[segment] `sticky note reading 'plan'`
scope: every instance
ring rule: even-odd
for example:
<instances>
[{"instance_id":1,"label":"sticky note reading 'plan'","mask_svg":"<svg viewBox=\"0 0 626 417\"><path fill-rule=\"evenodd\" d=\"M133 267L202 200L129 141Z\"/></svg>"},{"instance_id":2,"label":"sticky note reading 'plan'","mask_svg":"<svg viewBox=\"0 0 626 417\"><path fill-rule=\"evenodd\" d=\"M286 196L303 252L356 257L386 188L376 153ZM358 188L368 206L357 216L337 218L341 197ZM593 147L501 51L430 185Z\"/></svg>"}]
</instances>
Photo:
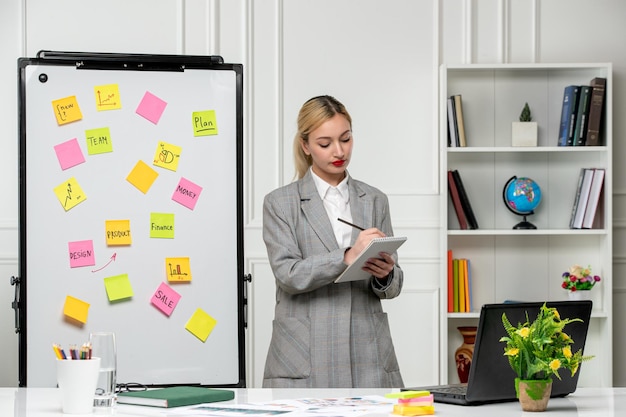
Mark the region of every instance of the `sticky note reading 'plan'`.
<instances>
[{"instance_id":1,"label":"sticky note reading 'plan'","mask_svg":"<svg viewBox=\"0 0 626 417\"><path fill-rule=\"evenodd\" d=\"M186 324L185 328L200 340L204 343L208 337L217 323L215 319L205 312L202 309L198 308Z\"/></svg>"},{"instance_id":2,"label":"sticky note reading 'plan'","mask_svg":"<svg viewBox=\"0 0 626 417\"><path fill-rule=\"evenodd\" d=\"M167 103L161 99L149 92L146 92L140 103L136 110L136 113L153 123L156 124L158 123L167 105Z\"/></svg>"},{"instance_id":3,"label":"sticky note reading 'plan'","mask_svg":"<svg viewBox=\"0 0 626 417\"><path fill-rule=\"evenodd\" d=\"M62 125L82 119L82 114L75 96L70 96L64 98L52 101L52 104L54 112L58 125Z\"/></svg>"},{"instance_id":4,"label":"sticky note reading 'plan'","mask_svg":"<svg viewBox=\"0 0 626 417\"><path fill-rule=\"evenodd\" d=\"M175 291L169 286L165 283L161 283L157 290L154 294L150 302L161 311L168 316L170 316L178 303L181 297L182 296Z\"/></svg>"},{"instance_id":5,"label":"sticky note reading 'plan'","mask_svg":"<svg viewBox=\"0 0 626 417\"><path fill-rule=\"evenodd\" d=\"M153 169L144 162L139 160L127 177L126 180L134 186L143 193L146 194L158 176L158 172Z\"/></svg>"},{"instance_id":6,"label":"sticky note reading 'plan'","mask_svg":"<svg viewBox=\"0 0 626 417\"><path fill-rule=\"evenodd\" d=\"M68 317L78 321L82 323L86 323L87 321L90 304L86 302L71 296L67 295L66 298L63 310L63 314Z\"/></svg>"},{"instance_id":7,"label":"sticky note reading 'plan'","mask_svg":"<svg viewBox=\"0 0 626 417\"><path fill-rule=\"evenodd\" d=\"M216 135L218 134L218 130L216 118L214 110L208 110L206 111L200 111L192 113L192 121L194 136L203 136Z\"/></svg>"},{"instance_id":8,"label":"sticky note reading 'plan'","mask_svg":"<svg viewBox=\"0 0 626 417\"><path fill-rule=\"evenodd\" d=\"M104 278L104 282L106 291L109 301L115 301L130 298L134 295L130 281L127 274L123 274Z\"/></svg>"},{"instance_id":9,"label":"sticky note reading 'plan'","mask_svg":"<svg viewBox=\"0 0 626 417\"><path fill-rule=\"evenodd\" d=\"M173 194L172 199L173 200L188 208L192 210L194 209L197 202L200 194L203 188L184 178L181 178Z\"/></svg>"},{"instance_id":10,"label":"sticky note reading 'plan'","mask_svg":"<svg viewBox=\"0 0 626 417\"><path fill-rule=\"evenodd\" d=\"M95 265L95 257L92 240L84 240L82 241L76 241L68 243L69 251L70 267L72 268L88 266L92 266Z\"/></svg>"},{"instance_id":11,"label":"sticky note reading 'plan'","mask_svg":"<svg viewBox=\"0 0 626 417\"><path fill-rule=\"evenodd\" d=\"M62 170L65 170L72 167L85 162L85 159L80 147L77 139L75 138L60 144L53 146Z\"/></svg>"}]
</instances>

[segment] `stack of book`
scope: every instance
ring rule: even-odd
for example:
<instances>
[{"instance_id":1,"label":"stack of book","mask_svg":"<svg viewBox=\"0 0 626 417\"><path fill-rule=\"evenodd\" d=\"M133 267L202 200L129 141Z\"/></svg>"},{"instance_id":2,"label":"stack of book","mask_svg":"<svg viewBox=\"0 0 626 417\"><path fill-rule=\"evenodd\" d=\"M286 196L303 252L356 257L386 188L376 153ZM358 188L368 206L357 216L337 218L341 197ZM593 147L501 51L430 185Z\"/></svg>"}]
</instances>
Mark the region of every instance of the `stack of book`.
<instances>
[{"instance_id":1,"label":"stack of book","mask_svg":"<svg viewBox=\"0 0 626 417\"><path fill-rule=\"evenodd\" d=\"M460 229L464 230L468 229L478 229L478 224L461 178L460 173L456 170L448 170L448 189L459 224Z\"/></svg>"},{"instance_id":2,"label":"stack of book","mask_svg":"<svg viewBox=\"0 0 626 417\"><path fill-rule=\"evenodd\" d=\"M602 195L605 172L604 168L581 168L569 225L571 229L581 229L602 228L602 216L600 215L602 211Z\"/></svg>"},{"instance_id":3,"label":"stack of book","mask_svg":"<svg viewBox=\"0 0 626 417\"><path fill-rule=\"evenodd\" d=\"M469 259L457 259L453 257L452 250L448 250L448 312L469 312L473 310L472 291L472 284L470 264Z\"/></svg>"},{"instance_id":4,"label":"stack of book","mask_svg":"<svg viewBox=\"0 0 626 417\"><path fill-rule=\"evenodd\" d=\"M461 95L454 95L447 98L448 138L448 147L463 147L467 146L466 136L463 116L462 97Z\"/></svg>"},{"instance_id":5,"label":"stack of book","mask_svg":"<svg viewBox=\"0 0 626 417\"><path fill-rule=\"evenodd\" d=\"M558 146L597 146L601 145L601 133L603 110L605 98L606 82L606 78L601 77L597 77L590 81L590 85L570 85L565 87L564 91L559 133Z\"/></svg>"}]
</instances>

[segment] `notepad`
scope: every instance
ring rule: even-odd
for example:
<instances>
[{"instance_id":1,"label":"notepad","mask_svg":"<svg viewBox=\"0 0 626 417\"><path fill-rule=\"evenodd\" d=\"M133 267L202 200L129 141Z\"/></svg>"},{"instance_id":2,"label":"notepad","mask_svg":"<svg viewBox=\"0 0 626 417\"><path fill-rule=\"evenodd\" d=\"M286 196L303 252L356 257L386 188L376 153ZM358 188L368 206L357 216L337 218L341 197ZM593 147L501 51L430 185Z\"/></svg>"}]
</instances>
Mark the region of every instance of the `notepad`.
<instances>
[{"instance_id":1,"label":"notepad","mask_svg":"<svg viewBox=\"0 0 626 417\"><path fill-rule=\"evenodd\" d=\"M141 391L122 392L118 394L117 402L121 404L128 404L161 407L166 408L230 400L234 398L234 391L229 390L215 389L193 386L175 386L165 388Z\"/></svg>"},{"instance_id":2,"label":"notepad","mask_svg":"<svg viewBox=\"0 0 626 417\"><path fill-rule=\"evenodd\" d=\"M370 243L358 256L344 271L335 281L335 283L367 279L372 276L370 274L362 270L362 268L369 258L376 258L380 257L379 252L385 252L391 254L395 252L407 239L406 237L385 237L383 238L375 238Z\"/></svg>"}]
</instances>

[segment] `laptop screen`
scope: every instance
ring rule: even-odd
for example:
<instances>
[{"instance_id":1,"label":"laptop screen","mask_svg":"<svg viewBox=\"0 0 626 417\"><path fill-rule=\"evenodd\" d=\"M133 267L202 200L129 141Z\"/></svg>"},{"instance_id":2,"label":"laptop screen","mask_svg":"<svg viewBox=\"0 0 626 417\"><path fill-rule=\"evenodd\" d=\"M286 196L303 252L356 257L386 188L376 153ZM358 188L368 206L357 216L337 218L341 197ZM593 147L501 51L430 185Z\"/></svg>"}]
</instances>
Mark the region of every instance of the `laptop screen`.
<instances>
[{"instance_id":1,"label":"laptop screen","mask_svg":"<svg viewBox=\"0 0 626 417\"><path fill-rule=\"evenodd\" d=\"M531 322L536 318L543 302L521 303L508 302L501 304L487 304L482 306L468 383L466 399L471 402L487 402L512 400L516 398L514 383L516 376L507 359L503 354L505 345L500 338L506 335L502 322L502 314L505 313L513 326L526 321L526 311ZM572 351L577 351L584 347L591 315L592 301L570 301L546 302L547 306L557 308L561 318L579 318L584 321L567 324L564 330L573 340ZM553 377L552 397L564 396L575 391L579 376L584 364L582 364L577 373L572 377L569 371L564 368L559 371L560 379Z\"/></svg>"}]
</instances>

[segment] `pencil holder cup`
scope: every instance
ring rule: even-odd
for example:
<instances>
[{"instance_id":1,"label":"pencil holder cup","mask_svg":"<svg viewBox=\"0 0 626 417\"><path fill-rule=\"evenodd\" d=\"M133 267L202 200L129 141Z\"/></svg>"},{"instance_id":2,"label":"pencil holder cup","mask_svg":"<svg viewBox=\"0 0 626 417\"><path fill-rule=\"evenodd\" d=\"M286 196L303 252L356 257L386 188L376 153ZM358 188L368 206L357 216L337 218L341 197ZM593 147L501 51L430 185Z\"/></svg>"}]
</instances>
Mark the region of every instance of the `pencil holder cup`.
<instances>
[{"instance_id":1,"label":"pencil holder cup","mask_svg":"<svg viewBox=\"0 0 626 417\"><path fill-rule=\"evenodd\" d=\"M93 412L93 399L100 368L100 358L94 357L95 358L82 360L69 360L57 359L57 382L61 392L62 406L63 413L68 414L89 414Z\"/></svg>"}]
</instances>

